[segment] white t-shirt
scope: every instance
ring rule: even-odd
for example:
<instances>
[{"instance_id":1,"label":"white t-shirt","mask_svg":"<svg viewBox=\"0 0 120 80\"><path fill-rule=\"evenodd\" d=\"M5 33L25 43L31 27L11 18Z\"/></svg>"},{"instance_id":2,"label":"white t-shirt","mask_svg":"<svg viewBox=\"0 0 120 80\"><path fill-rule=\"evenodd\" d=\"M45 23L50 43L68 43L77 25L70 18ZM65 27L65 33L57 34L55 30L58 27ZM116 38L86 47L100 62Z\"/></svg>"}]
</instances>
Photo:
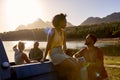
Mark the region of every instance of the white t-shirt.
<instances>
[{"instance_id":1,"label":"white t-shirt","mask_svg":"<svg viewBox=\"0 0 120 80\"><path fill-rule=\"evenodd\" d=\"M24 53L19 52L19 50L15 48L12 49L16 52L15 53L14 58L16 66L17 65L19 65L24 63L24 59L22 59L22 54Z\"/></svg>"}]
</instances>

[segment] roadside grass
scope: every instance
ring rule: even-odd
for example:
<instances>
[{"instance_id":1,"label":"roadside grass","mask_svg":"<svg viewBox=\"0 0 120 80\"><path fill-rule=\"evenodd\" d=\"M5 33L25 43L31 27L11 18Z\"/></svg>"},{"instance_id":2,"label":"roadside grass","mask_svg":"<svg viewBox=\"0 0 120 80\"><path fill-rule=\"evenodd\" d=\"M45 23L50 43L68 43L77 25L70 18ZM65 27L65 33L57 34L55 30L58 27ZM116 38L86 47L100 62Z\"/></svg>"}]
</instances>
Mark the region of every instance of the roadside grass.
<instances>
[{"instance_id":1,"label":"roadside grass","mask_svg":"<svg viewBox=\"0 0 120 80\"><path fill-rule=\"evenodd\" d=\"M105 57L104 55L104 64L113 65L119 65L120 67L120 45L110 45L112 46L103 47ZM106 67L106 70L108 74L110 80L120 80L120 68L110 67Z\"/></svg>"},{"instance_id":2,"label":"roadside grass","mask_svg":"<svg viewBox=\"0 0 120 80\"><path fill-rule=\"evenodd\" d=\"M114 44L116 45L111 45L103 47L102 48L104 52L104 62L105 64L116 65L120 65L120 44Z\"/></svg>"},{"instance_id":3,"label":"roadside grass","mask_svg":"<svg viewBox=\"0 0 120 80\"><path fill-rule=\"evenodd\" d=\"M104 64L115 65L120 65L120 56L104 56Z\"/></svg>"},{"instance_id":4,"label":"roadside grass","mask_svg":"<svg viewBox=\"0 0 120 80\"><path fill-rule=\"evenodd\" d=\"M109 80L120 80L120 68L110 67L105 67L109 77ZM113 65L119 65L120 67L120 56L104 56L104 64Z\"/></svg>"},{"instance_id":5,"label":"roadside grass","mask_svg":"<svg viewBox=\"0 0 120 80\"><path fill-rule=\"evenodd\" d=\"M120 69L118 68L110 68L106 67L106 70L108 74L109 79L112 80L120 80Z\"/></svg>"}]
</instances>

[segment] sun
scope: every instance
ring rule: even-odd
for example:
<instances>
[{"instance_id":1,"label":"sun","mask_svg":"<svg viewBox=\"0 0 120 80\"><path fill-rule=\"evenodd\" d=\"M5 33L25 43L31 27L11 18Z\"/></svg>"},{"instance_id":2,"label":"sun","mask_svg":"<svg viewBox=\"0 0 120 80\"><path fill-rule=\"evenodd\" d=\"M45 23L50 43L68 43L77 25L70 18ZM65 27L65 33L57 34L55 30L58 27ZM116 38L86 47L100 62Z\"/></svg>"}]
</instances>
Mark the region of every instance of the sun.
<instances>
[{"instance_id":1,"label":"sun","mask_svg":"<svg viewBox=\"0 0 120 80\"><path fill-rule=\"evenodd\" d=\"M42 16L41 12L42 6L38 3L40 3L39 0L6 0L5 9L6 12L5 13L7 19L6 20L8 21L6 21L9 26L9 29L13 30L17 29L15 28L22 24L25 25L29 23L33 22L39 18L41 17L39 16Z\"/></svg>"}]
</instances>

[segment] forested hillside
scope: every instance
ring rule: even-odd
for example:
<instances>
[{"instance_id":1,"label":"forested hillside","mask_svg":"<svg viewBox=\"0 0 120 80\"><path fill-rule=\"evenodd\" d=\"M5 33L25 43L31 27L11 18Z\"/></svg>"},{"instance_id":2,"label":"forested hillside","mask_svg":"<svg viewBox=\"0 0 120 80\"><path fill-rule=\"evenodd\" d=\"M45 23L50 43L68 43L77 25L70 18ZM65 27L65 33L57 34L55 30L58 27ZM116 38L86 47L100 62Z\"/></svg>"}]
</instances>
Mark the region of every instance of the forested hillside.
<instances>
[{"instance_id":1,"label":"forested hillside","mask_svg":"<svg viewBox=\"0 0 120 80\"><path fill-rule=\"evenodd\" d=\"M73 38L74 39L81 38L81 39L85 37L86 35L90 33L94 34L99 38L111 38L120 37L120 22L113 22L109 23L105 23L92 25L79 26L69 29L71 28L67 29L67 35L68 33L67 37L68 39Z\"/></svg>"},{"instance_id":2,"label":"forested hillside","mask_svg":"<svg viewBox=\"0 0 120 80\"><path fill-rule=\"evenodd\" d=\"M86 35L90 33L94 34L99 38L111 38L120 37L120 22L112 22L110 23L105 23L93 25L80 26L68 27L66 29L67 40L72 40L81 39L85 38ZM31 30L24 30L14 31L1 33L0 35L3 41L4 40L9 40L7 41L12 40L35 40L46 41L47 39L47 29L35 29Z\"/></svg>"}]
</instances>

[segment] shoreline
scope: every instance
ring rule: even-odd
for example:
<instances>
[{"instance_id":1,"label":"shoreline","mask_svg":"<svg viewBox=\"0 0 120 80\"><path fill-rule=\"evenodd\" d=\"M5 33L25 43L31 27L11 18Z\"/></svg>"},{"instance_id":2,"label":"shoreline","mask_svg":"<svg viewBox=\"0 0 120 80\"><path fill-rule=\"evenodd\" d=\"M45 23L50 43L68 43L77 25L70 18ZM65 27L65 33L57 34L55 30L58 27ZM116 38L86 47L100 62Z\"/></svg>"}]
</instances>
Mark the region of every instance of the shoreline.
<instances>
[{"instance_id":1,"label":"shoreline","mask_svg":"<svg viewBox=\"0 0 120 80\"><path fill-rule=\"evenodd\" d=\"M103 38L101 39L102 38L98 39L98 42L103 42L116 43L120 43L120 38Z\"/></svg>"},{"instance_id":2,"label":"shoreline","mask_svg":"<svg viewBox=\"0 0 120 80\"><path fill-rule=\"evenodd\" d=\"M120 38L99 38L98 37L97 42L111 42L120 43ZM4 41L33 41L46 42L48 40L1 40ZM65 41L69 42L74 41L80 42L84 42L86 40L84 39L69 39Z\"/></svg>"},{"instance_id":3,"label":"shoreline","mask_svg":"<svg viewBox=\"0 0 120 80\"><path fill-rule=\"evenodd\" d=\"M98 37L97 42L116 42L116 43L120 42L120 38L99 38ZM67 40L68 42L72 41L76 41L81 42L85 41L85 39L70 39L72 40Z\"/></svg>"}]
</instances>

